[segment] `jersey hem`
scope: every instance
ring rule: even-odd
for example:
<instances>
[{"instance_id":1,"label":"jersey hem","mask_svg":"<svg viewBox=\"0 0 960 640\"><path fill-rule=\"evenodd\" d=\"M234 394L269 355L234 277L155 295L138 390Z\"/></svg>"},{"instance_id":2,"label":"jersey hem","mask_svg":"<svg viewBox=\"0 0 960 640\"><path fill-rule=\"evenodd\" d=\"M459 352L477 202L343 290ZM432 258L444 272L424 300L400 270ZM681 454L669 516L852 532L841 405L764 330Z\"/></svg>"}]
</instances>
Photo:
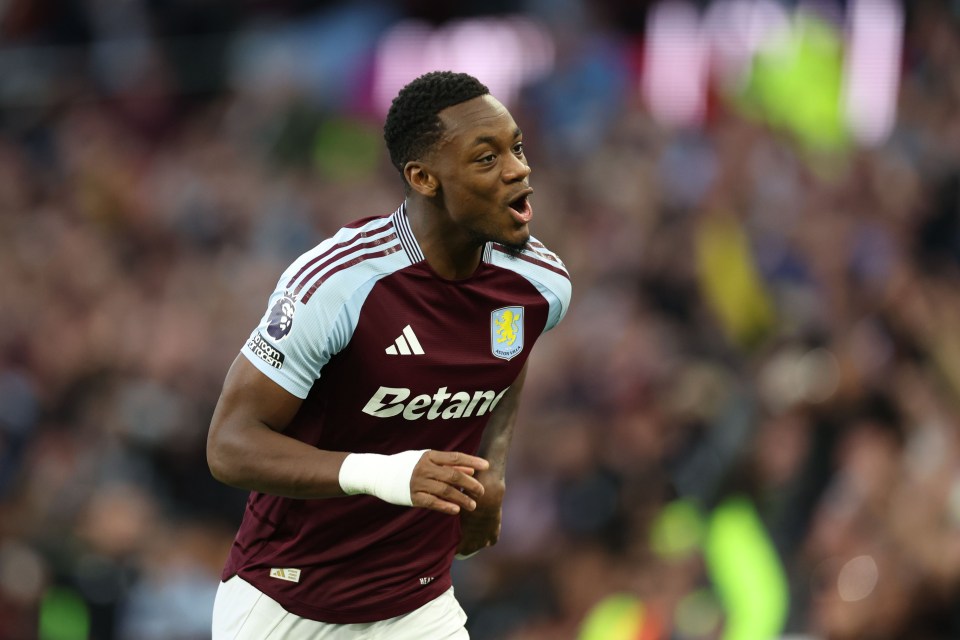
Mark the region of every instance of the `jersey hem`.
<instances>
[{"instance_id":1,"label":"jersey hem","mask_svg":"<svg viewBox=\"0 0 960 640\"><path fill-rule=\"evenodd\" d=\"M389 604L377 605L376 610L372 607L365 607L361 609L329 609L317 607L283 597L271 591L268 583L254 576L252 572L246 572L242 570L234 574L238 575L257 589L275 601L285 610L295 615L316 621L331 624L350 624L378 622L406 614L416 610L440 596L452 586L452 579L449 575L444 578L439 578L406 599L388 598ZM223 577L223 581L228 580L232 575Z\"/></svg>"}]
</instances>

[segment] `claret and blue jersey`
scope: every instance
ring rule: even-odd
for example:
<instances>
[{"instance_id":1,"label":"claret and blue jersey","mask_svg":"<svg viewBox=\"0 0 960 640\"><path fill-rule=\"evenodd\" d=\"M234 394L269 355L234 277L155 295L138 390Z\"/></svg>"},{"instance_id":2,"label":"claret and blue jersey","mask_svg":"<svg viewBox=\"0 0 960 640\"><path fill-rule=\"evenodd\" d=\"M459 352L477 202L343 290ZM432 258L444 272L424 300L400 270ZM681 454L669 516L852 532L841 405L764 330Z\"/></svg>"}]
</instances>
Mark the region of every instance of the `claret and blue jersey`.
<instances>
[{"instance_id":1,"label":"claret and blue jersey","mask_svg":"<svg viewBox=\"0 0 960 640\"><path fill-rule=\"evenodd\" d=\"M363 220L345 228L296 260L282 276L262 320L241 351L260 371L305 403L284 433L325 450L390 454L419 449L477 451L483 429L503 394L516 379L539 336L557 324L568 309L571 291L569 276L560 259L533 238L521 253L489 242L477 271L465 280L449 281L439 277L426 263L402 207L389 216ZM371 622L406 613L436 597L450 586L449 570L459 535L459 518L432 511L395 506L367 496L298 501L255 492L250 494L244 519L222 577L238 574L297 615L333 623Z\"/></svg>"}]
</instances>

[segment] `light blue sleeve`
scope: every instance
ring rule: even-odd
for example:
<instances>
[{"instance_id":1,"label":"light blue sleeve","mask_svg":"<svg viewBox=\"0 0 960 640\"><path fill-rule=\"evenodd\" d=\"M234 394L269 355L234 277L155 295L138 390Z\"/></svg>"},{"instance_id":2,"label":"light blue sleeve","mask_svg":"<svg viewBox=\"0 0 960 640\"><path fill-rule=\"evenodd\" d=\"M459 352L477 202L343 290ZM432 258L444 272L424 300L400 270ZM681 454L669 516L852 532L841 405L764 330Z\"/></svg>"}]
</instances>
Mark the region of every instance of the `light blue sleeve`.
<instances>
[{"instance_id":1,"label":"light blue sleeve","mask_svg":"<svg viewBox=\"0 0 960 640\"><path fill-rule=\"evenodd\" d=\"M350 342L364 302L378 280L397 268L398 257L371 259L337 273L328 279L311 295L306 303L284 286L300 266L300 261L294 263L281 277L267 304L267 310L241 350L248 360L265 375L292 394L300 398L306 398L325 365Z\"/></svg>"}]
</instances>

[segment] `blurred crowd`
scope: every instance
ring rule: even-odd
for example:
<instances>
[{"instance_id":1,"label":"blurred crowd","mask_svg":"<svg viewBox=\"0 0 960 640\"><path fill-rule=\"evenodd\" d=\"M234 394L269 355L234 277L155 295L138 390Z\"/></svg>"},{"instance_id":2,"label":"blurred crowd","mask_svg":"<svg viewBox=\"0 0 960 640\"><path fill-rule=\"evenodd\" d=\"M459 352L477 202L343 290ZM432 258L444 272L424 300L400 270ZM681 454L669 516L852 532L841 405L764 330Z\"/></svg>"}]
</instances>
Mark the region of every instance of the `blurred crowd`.
<instances>
[{"instance_id":1,"label":"blurred crowd","mask_svg":"<svg viewBox=\"0 0 960 640\"><path fill-rule=\"evenodd\" d=\"M795 638L941 640L960 637L960 14L956 2L910 3L896 128L881 145L817 152L806 148L789 134L719 102L700 128L671 129L657 124L636 94L634 34L622 30L629 3L605 2L576 38L564 33L553 72L525 87L511 109L524 131L535 189L533 233L563 258L572 275L575 300L563 324L542 339L534 353L510 461L503 530L499 545L453 567L455 584L474 640ZM204 456L205 432L227 368L263 311L269 293L288 262L349 220L394 211L403 190L381 147L379 118L336 111L305 92L240 90L217 82L185 87L174 61L157 50L143 73L113 89L76 74L67 88L37 104L5 104L0 112L0 639L196 640L207 636L214 592L246 495L212 480ZM3 32L8 44L42 26L55 30L74 18L43 3L11 2L19 30ZM287 19L329 3L286 2ZM96 2L63 5L110 21Z\"/></svg>"}]
</instances>

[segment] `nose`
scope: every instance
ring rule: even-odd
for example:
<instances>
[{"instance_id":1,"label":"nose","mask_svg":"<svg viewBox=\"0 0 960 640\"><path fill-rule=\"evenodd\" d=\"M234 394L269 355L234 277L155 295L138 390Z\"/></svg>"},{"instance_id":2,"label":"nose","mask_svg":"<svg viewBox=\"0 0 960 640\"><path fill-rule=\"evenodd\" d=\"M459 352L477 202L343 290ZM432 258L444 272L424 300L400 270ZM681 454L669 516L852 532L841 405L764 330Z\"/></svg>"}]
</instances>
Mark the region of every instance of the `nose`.
<instances>
[{"instance_id":1,"label":"nose","mask_svg":"<svg viewBox=\"0 0 960 640\"><path fill-rule=\"evenodd\" d=\"M519 156L512 154L508 154L508 159L505 164L502 175L505 182L512 182L525 180L529 176L532 171L531 167L527 163L525 157Z\"/></svg>"}]
</instances>

